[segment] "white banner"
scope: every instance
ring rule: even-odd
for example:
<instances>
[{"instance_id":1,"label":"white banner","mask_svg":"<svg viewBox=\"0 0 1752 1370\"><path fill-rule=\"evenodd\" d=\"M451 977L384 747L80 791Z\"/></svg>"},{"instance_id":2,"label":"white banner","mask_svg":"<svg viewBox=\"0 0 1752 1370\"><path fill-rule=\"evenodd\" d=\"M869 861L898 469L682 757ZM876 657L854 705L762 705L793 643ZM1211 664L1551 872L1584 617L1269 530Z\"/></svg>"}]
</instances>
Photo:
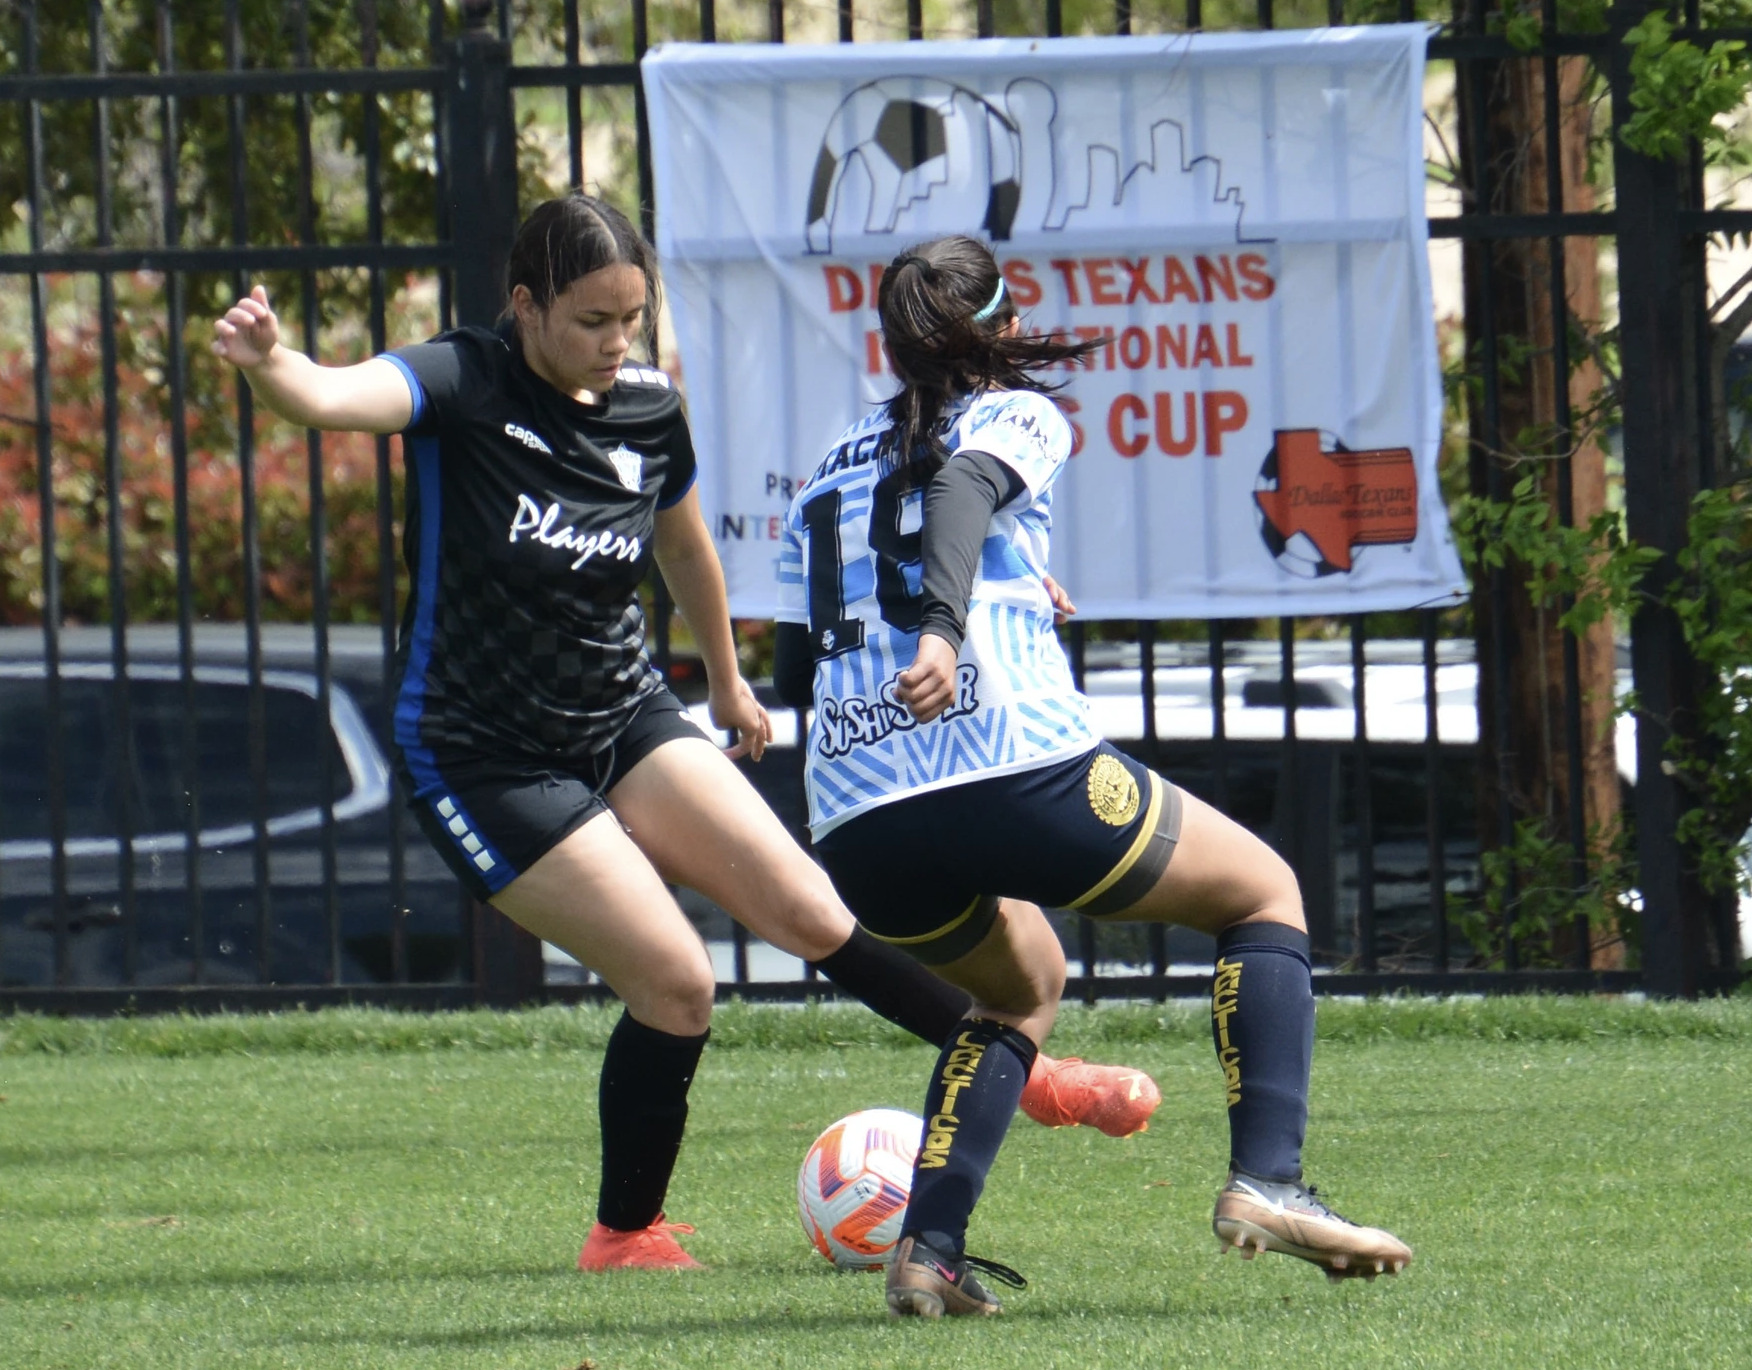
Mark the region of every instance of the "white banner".
<instances>
[{"instance_id":1,"label":"white banner","mask_svg":"<svg viewBox=\"0 0 1752 1370\"><path fill-rule=\"evenodd\" d=\"M669 45L644 61L656 180L658 236L700 463L702 500L726 569L734 614L771 617L778 524L794 488L844 427L891 394L873 305L882 267L906 245L954 231L991 241L1027 327L1106 340L1060 393L1080 443L1056 493L1052 567L1088 617L1228 617L1359 612L1453 603L1467 593L1435 477L1443 411L1427 258L1421 120L1425 27L1398 25L1295 32L821 46Z\"/></svg>"}]
</instances>

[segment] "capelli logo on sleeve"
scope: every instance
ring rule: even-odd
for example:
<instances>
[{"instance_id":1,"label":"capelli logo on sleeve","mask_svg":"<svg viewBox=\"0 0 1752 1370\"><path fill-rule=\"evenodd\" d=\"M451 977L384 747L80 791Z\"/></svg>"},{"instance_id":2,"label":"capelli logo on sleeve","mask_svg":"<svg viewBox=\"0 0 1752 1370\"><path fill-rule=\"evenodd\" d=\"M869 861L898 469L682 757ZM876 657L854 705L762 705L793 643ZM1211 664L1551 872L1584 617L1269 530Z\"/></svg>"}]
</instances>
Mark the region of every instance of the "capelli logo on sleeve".
<instances>
[{"instance_id":1,"label":"capelli logo on sleeve","mask_svg":"<svg viewBox=\"0 0 1752 1370\"><path fill-rule=\"evenodd\" d=\"M533 432L513 422L508 422L503 430L507 435L517 440L527 447L549 455L553 454L551 449L543 439Z\"/></svg>"}]
</instances>

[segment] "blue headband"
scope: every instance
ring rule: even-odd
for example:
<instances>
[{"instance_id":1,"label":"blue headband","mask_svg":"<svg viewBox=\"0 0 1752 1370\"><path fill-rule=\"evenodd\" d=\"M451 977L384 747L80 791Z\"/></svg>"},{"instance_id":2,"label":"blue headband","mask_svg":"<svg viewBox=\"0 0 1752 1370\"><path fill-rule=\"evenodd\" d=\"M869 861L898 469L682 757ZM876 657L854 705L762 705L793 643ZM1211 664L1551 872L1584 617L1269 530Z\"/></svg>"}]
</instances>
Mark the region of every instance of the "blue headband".
<instances>
[{"instance_id":1,"label":"blue headband","mask_svg":"<svg viewBox=\"0 0 1752 1370\"><path fill-rule=\"evenodd\" d=\"M1005 295L1005 282L1000 273L994 294L986 305L972 316L974 322L982 322L992 316L997 310Z\"/></svg>"}]
</instances>

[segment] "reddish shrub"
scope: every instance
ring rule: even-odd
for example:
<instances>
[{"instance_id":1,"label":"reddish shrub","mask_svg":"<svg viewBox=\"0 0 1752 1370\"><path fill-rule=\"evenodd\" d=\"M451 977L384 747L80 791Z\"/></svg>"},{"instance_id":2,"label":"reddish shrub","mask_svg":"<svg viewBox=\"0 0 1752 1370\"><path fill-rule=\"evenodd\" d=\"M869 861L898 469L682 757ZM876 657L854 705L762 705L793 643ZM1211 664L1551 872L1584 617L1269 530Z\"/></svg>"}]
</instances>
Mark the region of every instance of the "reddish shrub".
<instances>
[{"instance_id":1,"label":"reddish shrub","mask_svg":"<svg viewBox=\"0 0 1752 1370\"><path fill-rule=\"evenodd\" d=\"M177 578L174 458L162 318L150 310L119 309L117 422L121 490L114 495L121 529L123 590L127 617L133 621L165 621L176 617ZM109 524L112 494L106 475L103 375L99 324L90 317L54 333L49 349L50 438L56 553L65 623L110 621ZM242 474L234 394L215 357L184 342L190 377L185 400L189 547L194 610L198 617L235 621L245 616ZM40 481L32 350L0 347L0 623L40 623L43 603ZM262 614L268 620L308 621L312 614L310 455L306 434L258 408L253 455ZM378 464L375 439L359 434L326 434L320 444L331 612L334 621L379 620ZM403 476L400 460L391 459L388 475L398 575ZM158 296L156 280L141 277L132 282L141 299ZM208 326L204 319L190 325L190 338Z\"/></svg>"}]
</instances>

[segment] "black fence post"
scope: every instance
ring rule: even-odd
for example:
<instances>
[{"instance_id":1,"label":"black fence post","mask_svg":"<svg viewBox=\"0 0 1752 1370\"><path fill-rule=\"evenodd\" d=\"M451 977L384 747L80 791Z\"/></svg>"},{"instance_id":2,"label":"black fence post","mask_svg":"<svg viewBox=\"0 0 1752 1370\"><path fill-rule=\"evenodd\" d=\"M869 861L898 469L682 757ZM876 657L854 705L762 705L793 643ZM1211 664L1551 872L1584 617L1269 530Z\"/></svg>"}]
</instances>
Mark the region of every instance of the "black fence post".
<instances>
[{"instance_id":1,"label":"black fence post","mask_svg":"<svg viewBox=\"0 0 1752 1370\"><path fill-rule=\"evenodd\" d=\"M1656 995L1692 997L1701 990L1708 957L1709 905L1675 834L1678 821L1690 804L1665 764L1668 739L1694 722L1698 672L1675 614L1657 601L1673 577L1673 555L1684 545L1690 500L1699 488L1701 473L1695 392L1699 380L1694 309L1702 302L1702 281L1678 218L1694 199L1686 168L1676 160L1647 157L1626 145L1620 135L1631 114L1629 55L1622 36L1655 7L1651 0L1618 0L1612 11L1613 52L1611 68L1621 329L1622 431L1628 533L1636 542L1667 554L1652 570L1631 623L1633 676L1637 697L1635 817L1646 985Z\"/></svg>"},{"instance_id":2,"label":"black fence post","mask_svg":"<svg viewBox=\"0 0 1752 1370\"><path fill-rule=\"evenodd\" d=\"M449 49L449 86L445 99L446 129L445 179L455 257L453 298L458 325L491 326L505 303L505 273L518 222L515 117L509 76L512 53L496 28L493 0L463 0L463 31ZM476 904L472 921L471 960L477 1003L509 1008L539 997L543 981L541 943L490 905Z\"/></svg>"},{"instance_id":3,"label":"black fence post","mask_svg":"<svg viewBox=\"0 0 1752 1370\"><path fill-rule=\"evenodd\" d=\"M446 102L447 143L445 173L455 257L454 303L458 324L491 326L503 307L505 272L518 221L515 118L509 77L511 50L491 26L493 0L463 0L463 30L449 51L450 82Z\"/></svg>"},{"instance_id":4,"label":"black fence post","mask_svg":"<svg viewBox=\"0 0 1752 1370\"><path fill-rule=\"evenodd\" d=\"M474 904L469 953L476 1004L483 1007L513 1008L539 999L545 973L540 941L490 905L478 903Z\"/></svg>"}]
</instances>

